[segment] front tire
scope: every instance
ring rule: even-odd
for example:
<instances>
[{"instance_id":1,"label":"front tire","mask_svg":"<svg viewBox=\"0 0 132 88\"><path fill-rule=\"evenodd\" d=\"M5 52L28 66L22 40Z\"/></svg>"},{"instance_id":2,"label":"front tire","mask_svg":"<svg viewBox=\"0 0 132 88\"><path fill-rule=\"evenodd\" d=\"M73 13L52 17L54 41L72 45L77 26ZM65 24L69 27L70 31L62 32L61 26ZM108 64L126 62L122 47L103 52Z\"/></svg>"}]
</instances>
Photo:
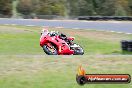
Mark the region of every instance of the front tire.
<instances>
[{"instance_id":1,"label":"front tire","mask_svg":"<svg viewBox=\"0 0 132 88\"><path fill-rule=\"evenodd\" d=\"M49 44L45 44L43 47L44 52L49 55L57 55L58 53L56 47L52 44L50 42ZM50 46L48 45L50 44Z\"/></svg>"},{"instance_id":2,"label":"front tire","mask_svg":"<svg viewBox=\"0 0 132 88\"><path fill-rule=\"evenodd\" d=\"M84 53L84 52L83 48L79 45L75 43L73 43L79 47L75 47L71 48L74 50L74 55L83 55Z\"/></svg>"},{"instance_id":3,"label":"front tire","mask_svg":"<svg viewBox=\"0 0 132 88\"><path fill-rule=\"evenodd\" d=\"M84 51L82 47L79 47L74 50L74 55L83 55L84 53Z\"/></svg>"}]
</instances>

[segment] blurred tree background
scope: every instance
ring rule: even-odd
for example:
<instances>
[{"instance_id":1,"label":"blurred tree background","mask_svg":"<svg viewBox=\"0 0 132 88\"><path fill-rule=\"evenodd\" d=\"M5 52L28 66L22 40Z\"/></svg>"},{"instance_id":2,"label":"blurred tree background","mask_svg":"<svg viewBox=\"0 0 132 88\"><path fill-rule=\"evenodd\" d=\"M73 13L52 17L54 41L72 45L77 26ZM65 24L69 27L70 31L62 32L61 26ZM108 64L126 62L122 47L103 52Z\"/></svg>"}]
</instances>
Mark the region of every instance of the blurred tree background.
<instances>
[{"instance_id":1,"label":"blurred tree background","mask_svg":"<svg viewBox=\"0 0 132 88\"><path fill-rule=\"evenodd\" d=\"M12 0L0 0L0 15L4 15L11 16L12 14Z\"/></svg>"},{"instance_id":2,"label":"blurred tree background","mask_svg":"<svg viewBox=\"0 0 132 88\"><path fill-rule=\"evenodd\" d=\"M10 15L19 14L17 13L24 15L50 15L67 16L132 16L132 0L0 0L0 15L7 15L12 16ZM18 3L13 3L16 2Z\"/></svg>"}]
</instances>

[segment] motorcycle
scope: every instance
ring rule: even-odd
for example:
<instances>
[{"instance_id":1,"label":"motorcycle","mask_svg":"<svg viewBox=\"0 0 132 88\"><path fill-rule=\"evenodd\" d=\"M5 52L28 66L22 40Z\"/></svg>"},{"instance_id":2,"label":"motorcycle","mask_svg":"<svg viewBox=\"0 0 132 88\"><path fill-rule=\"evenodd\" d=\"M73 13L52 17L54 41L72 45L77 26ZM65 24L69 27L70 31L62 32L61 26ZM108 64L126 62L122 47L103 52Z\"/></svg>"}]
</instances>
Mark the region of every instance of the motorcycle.
<instances>
[{"instance_id":1,"label":"motorcycle","mask_svg":"<svg viewBox=\"0 0 132 88\"><path fill-rule=\"evenodd\" d=\"M73 42L73 40L76 38L72 37L67 37L65 34L56 32L54 31L48 32L47 28L46 30L45 28L42 33L41 31L40 45L43 49L44 52L49 55L83 55L84 53L84 52L83 48L79 45Z\"/></svg>"}]
</instances>

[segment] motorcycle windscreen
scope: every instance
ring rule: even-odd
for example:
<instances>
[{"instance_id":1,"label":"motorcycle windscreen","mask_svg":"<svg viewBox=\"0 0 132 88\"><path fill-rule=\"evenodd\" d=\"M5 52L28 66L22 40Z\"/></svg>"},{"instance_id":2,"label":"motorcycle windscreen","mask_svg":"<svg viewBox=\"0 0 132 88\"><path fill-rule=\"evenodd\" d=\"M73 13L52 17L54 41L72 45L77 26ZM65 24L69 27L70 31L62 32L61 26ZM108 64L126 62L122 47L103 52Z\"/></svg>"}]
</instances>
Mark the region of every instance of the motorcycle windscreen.
<instances>
[{"instance_id":1,"label":"motorcycle windscreen","mask_svg":"<svg viewBox=\"0 0 132 88\"><path fill-rule=\"evenodd\" d=\"M49 32L43 32L40 38L40 40L47 35L48 35Z\"/></svg>"}]
</instances>

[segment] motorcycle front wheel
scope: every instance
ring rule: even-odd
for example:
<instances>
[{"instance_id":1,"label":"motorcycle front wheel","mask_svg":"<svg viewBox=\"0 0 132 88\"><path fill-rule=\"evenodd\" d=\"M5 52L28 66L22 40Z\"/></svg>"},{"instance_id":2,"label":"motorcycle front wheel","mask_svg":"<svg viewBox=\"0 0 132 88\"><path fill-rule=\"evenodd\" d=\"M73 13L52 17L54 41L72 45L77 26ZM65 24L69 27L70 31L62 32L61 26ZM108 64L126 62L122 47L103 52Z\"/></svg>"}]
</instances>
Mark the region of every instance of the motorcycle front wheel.
<instances>
[{"instance_id":1,"label":"motorcycle front wheel","mask_svg":"<svg viewBox=\"0 0 132 88\"><path fill-rule=\"evenodd\" d=\"M57 51L56 47L50 43L46 44L43 46L43 48L44 52L49 55L57 55L58 54Z\"/></svg>"},{"instance_id":2,"label":"motorcycle front wheel","mask_svg":"<svg viewBox=\"0 0 132 88\"><path fill-rule=\"evenodd\" d=\"M84 54L84 50L83 49L80 45L76 44L77 45L80 47L75 47L74 50L74 55L83 55Z\"/></svg>"}]
</instances>

